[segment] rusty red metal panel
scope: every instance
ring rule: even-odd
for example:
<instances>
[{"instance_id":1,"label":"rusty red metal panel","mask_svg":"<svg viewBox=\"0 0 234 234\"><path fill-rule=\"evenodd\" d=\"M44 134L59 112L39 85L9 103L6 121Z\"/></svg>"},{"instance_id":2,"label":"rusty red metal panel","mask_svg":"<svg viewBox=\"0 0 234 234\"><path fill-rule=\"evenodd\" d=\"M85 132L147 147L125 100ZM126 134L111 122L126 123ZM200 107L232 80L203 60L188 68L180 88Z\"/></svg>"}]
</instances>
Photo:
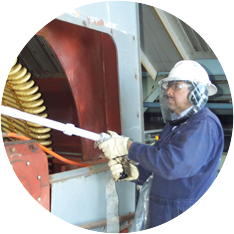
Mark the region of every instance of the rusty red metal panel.
<instances>
[{"instance_id":1,"label":"rusty red metal panel","mask_svg":"<svg viewBox=\"0 0 234 234\"><path fill-rule=\"evenodd\" d=\"M45 106L47 107L46 112L48 114L48 118L64 123L72 123L78 127L79 123L76 107L69 84L67 78L44 78L42 79L36 79L36 85L38 85L43 96L43 100L45 101ZM52 147L54 151L64 156L67 156L67 152L72 153L77 157L81 157L82 150L81 147L81 137L69 136L55 130L51 130L50 135L52 135L50 139L53 143Z\"/></svg>"},{"instance_id":2,"label":"rusty red metal panel","mask_svg":"<svg viewBox=\"0 0 234 234\"><path fill-rule=\"evenodd\" d=\"M109 129L121 133L119 99L117 65L117 53L114 43L109 35L83 27L57 20L53 20L38 32L38 35L43 36L55 53L63 68L68 80L74 100L79 123L79 127L91 131L98 133L105 132ZM92 145L95 143L90 140L82 138L81 143L83 159L84 161L98 158L101 152ZM59 102L59 97L57 101Z\"/></svg>"},{"instance_id":3,"label":"rusty red metal panel","mask_svg":"<svg viewBox=\"0 0 234 234\"><path fill-rule=\"evenodd\" d=\"M39 202L43 207L50 211L50 188L48 166L47 157L46 155L39 146L33 139L29 141L25 141L7 142L4 143L7 155L15 173L19 180L25 188L35 200Z\"/></svg>"},{"instance_id":4,"label":"rusty red metal panel","mask_svg":"<svg viewBox=\"0 0 234 234\"><path fill-rule=\"evenodd\" d=\"M106 65L104 69L105 69L104 76L104 87L105 97L109 97L105 99L106 114L106 118L107 128L109 130L115 130L117 133L122 134L121 131L120 113L119 102L119 86L118 79L117 54L112 52L116 51L115 43L114 45L112 38L108 35L106 34L102 34L102 44L103 52L102 50L104 64L108 64L108 66Z\"/></svg>"}]
</instances>

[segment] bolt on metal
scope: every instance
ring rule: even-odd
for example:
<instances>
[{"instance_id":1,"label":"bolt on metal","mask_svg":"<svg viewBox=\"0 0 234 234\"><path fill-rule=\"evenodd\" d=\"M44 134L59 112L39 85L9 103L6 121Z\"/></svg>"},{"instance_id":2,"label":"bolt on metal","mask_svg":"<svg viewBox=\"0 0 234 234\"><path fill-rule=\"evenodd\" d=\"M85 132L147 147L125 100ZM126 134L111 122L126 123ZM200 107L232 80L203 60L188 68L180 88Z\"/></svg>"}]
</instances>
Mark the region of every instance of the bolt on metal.
<instances>
[{"instance_id":1,"label":"bolt on metal","mask_svg":"<svg viewBox=\"0 0 234 234\"><path fill-rule=\"evenodd\" d=\"M11 148L10 150L11 152L15 152L15 148Z\"/></svg>"}]
</instances>

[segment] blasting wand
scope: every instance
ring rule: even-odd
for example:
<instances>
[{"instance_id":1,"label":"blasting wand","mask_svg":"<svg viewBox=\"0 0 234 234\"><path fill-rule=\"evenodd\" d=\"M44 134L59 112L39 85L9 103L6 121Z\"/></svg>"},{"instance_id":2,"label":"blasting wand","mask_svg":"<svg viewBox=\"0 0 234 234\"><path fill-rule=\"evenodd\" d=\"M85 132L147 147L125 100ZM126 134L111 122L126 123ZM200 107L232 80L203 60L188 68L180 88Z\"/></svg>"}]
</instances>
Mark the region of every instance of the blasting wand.
<instances>
[{"instance_id":1,"label":"blasting wand","mask_svg":"<svg viewBox=\"0 0 234 234\"><path fill-rule=\"evenodd\" d=\"M89 139L95 141L95 145L94 143L95 148L104 141L109 139L110 135L104 132L99 134L86 130L77 127L76 128L74 124L68 123L65 124L60 122L45 118L31 114L22 111L9 107L1 105L1 114L9 116L18 119L20 119L31 122L60 131L69 136L74 135ZM125 173L121 173L120 178L126 178L126 177Z\"/></svg>"},{"instance_id":2,"label":"blasting wand","mask_svg":"<svg viewBox=\"0 0 234 234\"><path fill-rule=\"evenodd\" d=\"M60 131L69 136L74 135L89 139L94 141L97 145L106 140L110 138L110 134L104 133L99 134L89 131L77 127L76 128L74 124L68 123L65 124L60 122L45 118L31 114L22 111L9 107L1 105L1 114L9 116L18 119L20 119L31 122Z\"/></svg>"}]
</instances>

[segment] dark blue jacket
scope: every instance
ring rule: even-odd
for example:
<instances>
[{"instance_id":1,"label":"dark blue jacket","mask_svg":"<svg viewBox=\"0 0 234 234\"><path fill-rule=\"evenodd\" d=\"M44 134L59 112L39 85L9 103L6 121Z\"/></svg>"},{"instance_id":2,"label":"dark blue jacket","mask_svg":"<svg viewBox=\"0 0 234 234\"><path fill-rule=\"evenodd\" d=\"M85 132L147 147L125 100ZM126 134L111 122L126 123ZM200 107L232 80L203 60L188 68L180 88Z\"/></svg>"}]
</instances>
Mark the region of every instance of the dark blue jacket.
<instances>
[{"instance_id":1,"label":"dark blue jacket","mask_svg":"<svg viewBox=\"0 0 234 234\"><path fill-rule=\"evenodd\" d=\"M216 178L220 158L222 154L224 141L223 130L219 120L207 107L203 109L172 130L173 126L167 123L160 135L160 139L152 146L147 145L134 142L129 149L129 159L139 162L138 168L141 175L135 183L142 184L153 172L154 176L150 193L150 199L149 208L151 227L155 227L176 217L194 204L207 190Z\"/></svg>"}]
</instances>

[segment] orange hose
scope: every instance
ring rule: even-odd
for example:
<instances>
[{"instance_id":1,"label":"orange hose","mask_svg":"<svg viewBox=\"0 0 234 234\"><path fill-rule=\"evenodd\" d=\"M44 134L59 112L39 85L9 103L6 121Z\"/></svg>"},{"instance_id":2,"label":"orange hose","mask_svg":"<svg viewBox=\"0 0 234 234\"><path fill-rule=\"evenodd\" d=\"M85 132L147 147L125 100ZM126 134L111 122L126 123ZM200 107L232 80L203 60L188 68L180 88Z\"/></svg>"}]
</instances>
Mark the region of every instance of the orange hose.
<instances>
[{"instance_id":1,"label":"orange hose","mask_svg":"<svg viewBox=\"0 0 234 234\"><path fill-rule=\"evenodd\" d=\"M84 167L87 167L92 166L92 165L84 163L74 162L76 161L69 160L54 152L50 150L42 145L38 143L41 148L47 153L53 156L61 161L62 161L68 164ZM3 137L8 137L17 138L23 140L31 140L31 139L22 135L16 133L10 132L5 132L1 135L3 135Z\"/></svg>"}]
</instances>

